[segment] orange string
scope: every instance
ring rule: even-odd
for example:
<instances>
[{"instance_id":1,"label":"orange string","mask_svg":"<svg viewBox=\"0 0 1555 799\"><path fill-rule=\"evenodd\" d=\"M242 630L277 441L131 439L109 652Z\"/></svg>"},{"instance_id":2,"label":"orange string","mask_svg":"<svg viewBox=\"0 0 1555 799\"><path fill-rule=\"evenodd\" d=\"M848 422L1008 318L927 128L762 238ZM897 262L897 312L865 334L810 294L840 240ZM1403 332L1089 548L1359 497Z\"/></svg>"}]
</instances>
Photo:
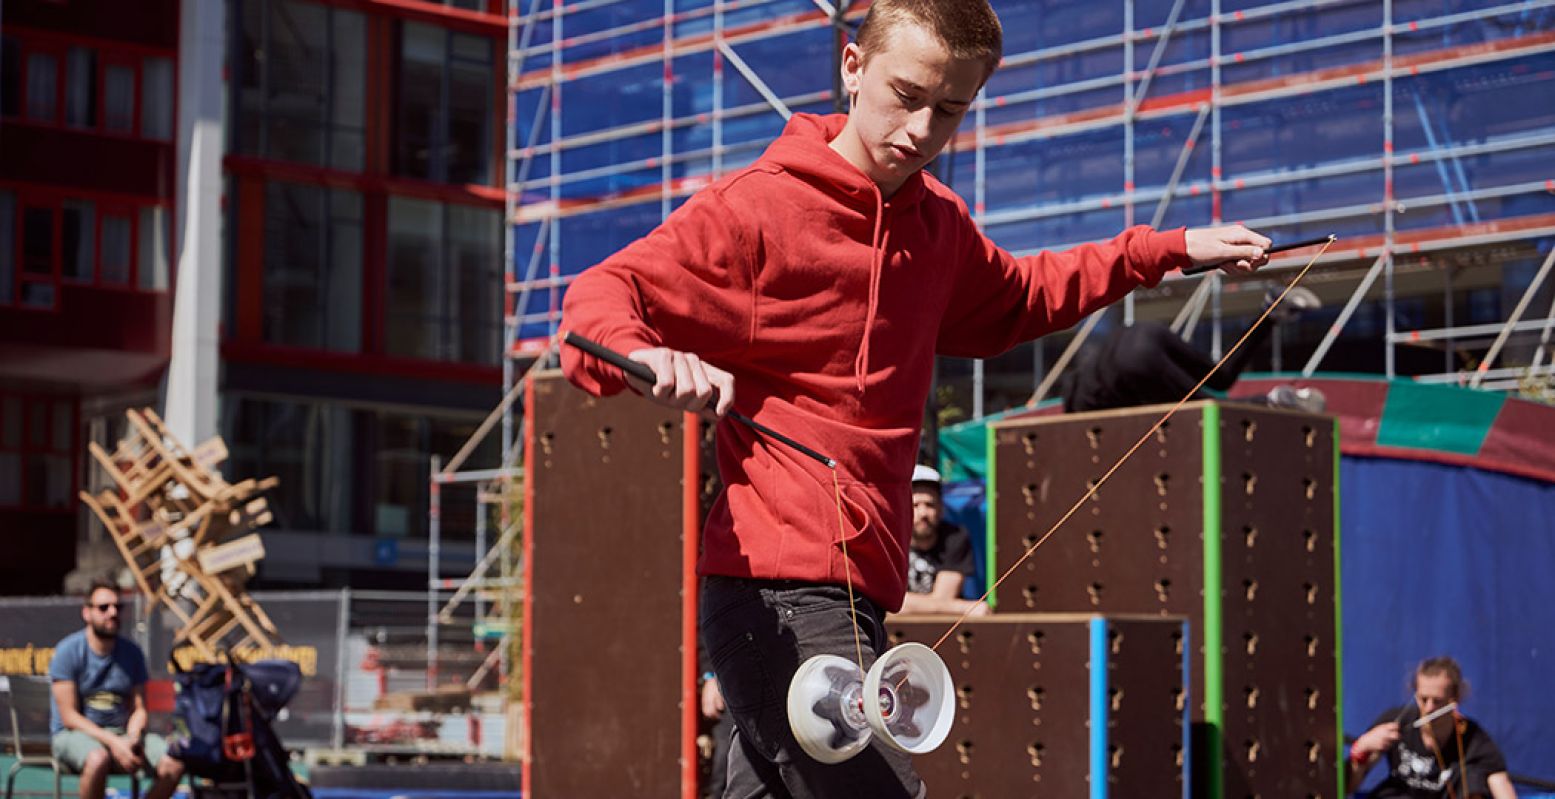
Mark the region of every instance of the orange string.
<instances>
[{"instance_id":1,"label":"orange string","mask_svg":"<svg viewBox=\"0 0 1555 799\"><path fill-rule=\"evenodd\" d=\"M853 623L853 629L857 659L860 672L865 672L858 618L851 575L851 564L848 556L839 481L836 468L832 467L831 472L834 489L834 497L836 506L838 529L838 539L840 543L844 564L850 612Z\"/></svg>"},{"instance_id":2,"label":"orange string","mask_svg":"<svg viewBox=\"0 0 1555 799\"><path fill-rule=\"evenodd\" d=\"M1285 297L1302 279L1333 243L1334 239L1330 238L1241 337L1189 392L1163 415L1123 456L1070 507L1068 511L989 587L977 603L971 604L932 647L936 651L971 614L976 607L986 601L1003 581L1016 571L1022 564L1098 491L1100 487L1182 407L1196 396L1199 391L1265 321Z\"/></svg>"}]
</instances>

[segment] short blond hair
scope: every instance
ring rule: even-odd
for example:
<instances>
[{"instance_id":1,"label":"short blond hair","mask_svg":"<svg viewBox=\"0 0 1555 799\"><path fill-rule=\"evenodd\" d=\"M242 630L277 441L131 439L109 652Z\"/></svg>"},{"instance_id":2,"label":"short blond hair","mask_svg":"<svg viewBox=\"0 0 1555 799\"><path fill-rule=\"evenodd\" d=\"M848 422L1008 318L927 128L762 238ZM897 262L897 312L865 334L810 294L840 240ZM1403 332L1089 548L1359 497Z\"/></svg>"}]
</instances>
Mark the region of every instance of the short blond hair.
<instances>
[{"instance_id":1,"label":"short blond hair","mask_svg":"<svg viewBox=\"0 0 1555 799\"><path fill-rule=\"evenodd\" d=\"M942 43L955 59L982 60L987 66L987 74L991 75L1002 60L1002 26L997 16L986 0L874 0L858 30L856 40L866 62L874 54L886 48L892 31L902 24L914 23L928 31Z\"/></svg>"}]
</instances>

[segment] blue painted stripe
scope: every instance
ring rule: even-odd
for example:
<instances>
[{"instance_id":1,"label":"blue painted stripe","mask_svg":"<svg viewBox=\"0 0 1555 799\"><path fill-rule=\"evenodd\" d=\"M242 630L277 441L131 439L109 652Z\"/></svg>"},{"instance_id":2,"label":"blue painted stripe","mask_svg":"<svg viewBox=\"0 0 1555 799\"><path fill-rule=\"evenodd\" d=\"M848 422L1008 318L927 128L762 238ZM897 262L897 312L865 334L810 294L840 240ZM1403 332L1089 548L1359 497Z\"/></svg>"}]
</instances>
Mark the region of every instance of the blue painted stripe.
<instances>
[{"instance_id":1,"label":"blue painted stripe","mask_svg":"<svg viewBox=\"0 0 1555 799\"><path fill-rule=\"evenodd\" d=\"M1184 696L1183 702L1181 750L1182 754L1182 799L1192 799L1191 784L1191 724L1193 701L1192 686L1190 624L1185 620L1182 624L1182 655L1181 674Z\"/></svg>"},{"instance_id":2,"label":"blue painted stripe","mask_svg":"<svg viewBox=\"0 0 1555 799\"><path fill-rule=\"evenodd\" d=\"M1093 616L1090 621L1090 756L1090 799L1106 799L1108 775L1108 741L1107 728L1109 711L1107 670L1108 658L1107 646L1108 640L1106 619Z\"/></svg>"}]
</instances>

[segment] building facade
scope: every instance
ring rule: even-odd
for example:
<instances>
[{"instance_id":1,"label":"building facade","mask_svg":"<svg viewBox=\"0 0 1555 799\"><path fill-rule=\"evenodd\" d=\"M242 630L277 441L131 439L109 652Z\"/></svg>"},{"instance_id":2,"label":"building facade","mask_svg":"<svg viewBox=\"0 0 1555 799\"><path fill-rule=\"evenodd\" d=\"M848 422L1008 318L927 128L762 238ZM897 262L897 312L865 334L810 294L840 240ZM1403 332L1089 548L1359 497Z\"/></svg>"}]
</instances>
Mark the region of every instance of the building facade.
<instances>
[{"instance_id":1,"label":"building facade","mask_svg":"<svg viewBox=\"0 0 1555 799\"><path fill-rule=\"evenodd\" d=\"M224 435L230 450L229 475L280 477L260 583L270 586L424 587L430 458L455 452L497 400L500 384L505 20L502 2L235 0L219 3L71 1L7 3L1 20L4 104L0 125L0 532L39 551L4 581L6 593L53 593L79 561L83 571L112 565L117 557L74 494L96 486L87 442L111 446L122 431L122 408L150 404L204 422L186 426L192 436ZM444 514L445 564L456 575L473 563L474 497ZM181 375L177 360L213 340L212 363ZM203 240L215 258L194 258ZM202 157L219 170L200 174Z\"/></svg>"},{"instance_id":2,"label":"building facade","mask_svg":"<svg viewBox=\"0 0 1555 799\"><path fill-rule=\"evenodd\" d=\"M1125 0L1114 2L992 0L1005 26L1005 56L956 138L931 170L958 192L991 238L1017 255L1108 238L1130 225L1188 226L1241 221L1282 242L1337 233L1339 240L1307 282L1326 303L1321 310L1280 326L1252 368L1288 372L1343 371L1438 382L1472 381L1499 329L1524 303L1523 328L1501 349L1484 385L1517 390L1529 379L1549 383L1549 354L1538 355L1551 312L1551 280L1536 286L1555 239L1555 8L1542 0ZM575 275L655 225L695 189L756 159L790 113L830 111L835 48L865 14L868 2L661 0L571 3L525 0L513 37L515 226L510 268L519 345L540 346L559 325L560 298ZM1095 335L1134 319L1177 320L1203 351L1219 355L1252 322L1266 290L1305 261L1285 258L1255 279L1173 278L1109 311ZM980 416L1029 401L1072 338L1061 333L986 362L942 360L939 404L944 417Z\"/></svg>"}]
</instances>

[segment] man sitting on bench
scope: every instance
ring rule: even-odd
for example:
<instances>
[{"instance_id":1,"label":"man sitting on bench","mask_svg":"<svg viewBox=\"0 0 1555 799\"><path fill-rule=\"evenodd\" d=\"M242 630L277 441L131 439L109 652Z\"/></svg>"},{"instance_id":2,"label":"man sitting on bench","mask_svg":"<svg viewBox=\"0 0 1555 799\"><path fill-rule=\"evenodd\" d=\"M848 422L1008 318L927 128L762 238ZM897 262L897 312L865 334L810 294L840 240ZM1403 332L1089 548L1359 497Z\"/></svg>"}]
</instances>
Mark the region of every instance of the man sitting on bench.
<instances>
[{"instance_id":1,"label":"man sitting on bench","mask_svg":"<svg viewBox=\"0 0 1555 799\"><path fill-rule=\"evenodd\" d=\"M51 689L51 747L53 756L67 768L79 774L80 799L102 799L109 771L129 773L154 769L155 781L145 799L168 799L183 774L183 763L168 755L164 738L144 732L148 719L144 689L149 676L144 655L135 643L118 635L122 610L117 589L107 580L95 580L87 590L82 615L87 625L57 643L50 667Z\"/></svg>"}]
</instances>

